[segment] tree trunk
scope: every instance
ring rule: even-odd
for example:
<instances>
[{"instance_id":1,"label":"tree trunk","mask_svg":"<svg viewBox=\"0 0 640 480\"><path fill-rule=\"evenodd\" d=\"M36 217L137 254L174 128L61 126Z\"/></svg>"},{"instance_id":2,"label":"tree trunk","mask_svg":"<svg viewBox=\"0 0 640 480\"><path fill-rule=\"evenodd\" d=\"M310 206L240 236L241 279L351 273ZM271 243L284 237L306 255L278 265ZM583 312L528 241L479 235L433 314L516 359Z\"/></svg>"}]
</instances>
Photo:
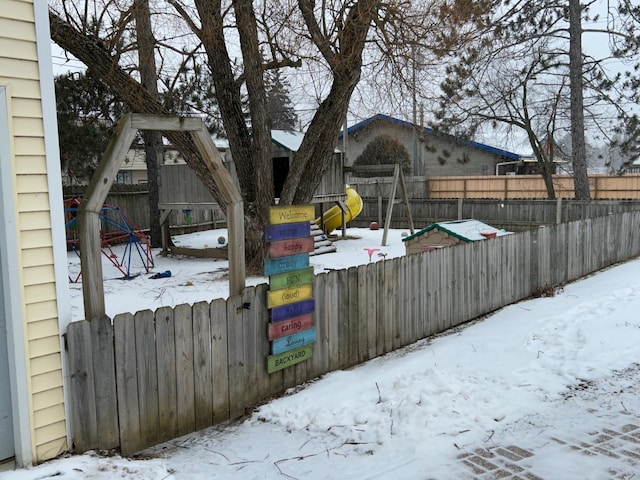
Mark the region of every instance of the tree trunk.
<instances>
[{"instance_id":1,"label":"tree trunk","mask_svg":"<svg viewBox=\"0 0 640 480\"><path fill-rule=\"evenodd\" d=\"M553 182L553 161L538 161L538 162L547 192L547 198L551 200L556 198L555 194L555 190Z\"/></svg>"},{"instance_id":2,"label":"tree trunk","mask_svg":"<svg viewBox=\"0 0 640 480\"><path fill-rule=\"evenodd\" d=\"M556 198L552 175L553 173L553 157L551 154L549 159L544 151L542 146L533 130L529 121L528 113L525 113L527 119L526 128L530 146L531 146L538 164L539 173L540 173L543 179L547 193L547 198L552 200ZM551 141L553 144L553 140L551 137Z\"/></svg>"},{"instance_id":3,"label":"tree trunk","mask_svg":"<svg viewBox=\"0 0 640 480\"><path fill-rule=\"evenodd\" d=\"M132 112L150 114L173 116L167 109L142 86L119 67L116 62L104 48L99 39L83 35L54 13L50 11L49 16L52 40L63 49L71 53L82 62L129 107ZM185 161L203 183L225 212L227 205L212 177L208 168L201 157L193 140L188 133L172 131L163 134L182 155Z\"/></svg>"},{"instance_id":4,"label":"tree trunk","mask_svg":"<svg viewBox=\"0 0 640 480\"><path fill-rule=\"evenodd\" d=\"M247 270L253 274L261 273L263 262L263 248L262 232L267 221L269 208L274 202L271 132L268 119L262 65L262 56L258 48L257 26L251 2L246 0L234 0L233 4L237 22L243 59L244 73L249 100L252 130L248 130L242 106L242 98L239 85L233 74L232 65L227 49L220 1L196 0L196 6L203 26L197 33L207 54L209 66L215 66L211 73L221 115L238 175L241 190L245 204L245 246Z\"/></svg>"},{"instance_id":5,"label":"tree trunk","mask_svg":"<svg viewBox=\"0 0 640 480\"><path fill-rule=\"evenodd\" d=\"M580 200L590 200L590 193L587 168L584 122L583 79L581 11L580 0L569 0L569 33L570 37L569 58L569 71L571 96L571 122L572 156L575 199Z\"/></svg>"},{"instance_id":6,"label":"tree trunk","mask_svg":"<svg viewBox=\"0 0 640 480\"><path fill-rule=\"evenodd\" d=\"M338 36L339 40L337 47L329 48L329 39L323 37L313 14L314 2L307 0L297 0L313 40L332 70L333 80L331 90L316 112L299 149L296 153L289 173L284 185L280 200L286 204L306 203L310 201L331 161L342 122L346 116L351 95L360 78L362 63L362 54L372 21L377 15L379 4L376 0L359 0L351 5Z\"/></svg>"},{"instance_id":7,"label":"tree trunk","mask_svg":"<svg viewBox=\"0 0 640 480\"><path fill-rule=\"evenodd\" d=\"M140 76L143 87L156 99L158 99L157 76L155 57L155 39L152 31L149 4L148 0L134 0L134 8L139 62ZM161 164L164 152L161 133L157 131L144 131L142 135L144 142L148 182L148 201L150 220L150 231L151 245L156 248L162 245L160 222L159 199L159 164Z\"/></svg>"},{"instance_id":8,"label":"tree trunk","mask_svg":"<svg viewBox=\"0 0 640 480\"><path fill-rule=\"evenodd\" d=\"M326 99L320 105L306 133L301 146L294 156L294 160L287 178L285 182L281 196L281 202L287 204L301 204L310 202L317 188L319 179L324 175L334 155L336 139L348 110L349 99L359 79L360 73L359 65L355 65L354 70L350 74L334 76L334 81L330 92Z\"/></svg>"}]
</instances>

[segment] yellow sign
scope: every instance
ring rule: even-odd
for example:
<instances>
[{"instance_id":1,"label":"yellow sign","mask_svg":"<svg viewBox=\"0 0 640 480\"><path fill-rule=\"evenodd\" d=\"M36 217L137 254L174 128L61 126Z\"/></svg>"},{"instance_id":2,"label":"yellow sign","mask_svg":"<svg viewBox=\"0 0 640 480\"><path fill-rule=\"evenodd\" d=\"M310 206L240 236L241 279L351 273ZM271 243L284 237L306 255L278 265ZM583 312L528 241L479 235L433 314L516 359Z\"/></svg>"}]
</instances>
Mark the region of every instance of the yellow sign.
<instances>
[{"instance_id":1,"label":"yellow sign","mask_svg":"<svg viewBox=\"0 0 640 480\"><path fill-rule=\"evenodd\" d=\"M312 298L312 284L308 284L292 288L288 288L267 292L267 308L272 308L309 299Z\"/></svg>"},{"instance_id":2,"label":"yellow sign","mask_svg":"<svg viewBox=\"0 0 640 480\"><path fill-rule=\"evenodd\" d=\"M276 206L270 208L270 217L269 221L271 225L301 222L305 222L314 220L315 214L315 210L313 205L296 205L292 206Z\"/></svg>"}]
</instances>

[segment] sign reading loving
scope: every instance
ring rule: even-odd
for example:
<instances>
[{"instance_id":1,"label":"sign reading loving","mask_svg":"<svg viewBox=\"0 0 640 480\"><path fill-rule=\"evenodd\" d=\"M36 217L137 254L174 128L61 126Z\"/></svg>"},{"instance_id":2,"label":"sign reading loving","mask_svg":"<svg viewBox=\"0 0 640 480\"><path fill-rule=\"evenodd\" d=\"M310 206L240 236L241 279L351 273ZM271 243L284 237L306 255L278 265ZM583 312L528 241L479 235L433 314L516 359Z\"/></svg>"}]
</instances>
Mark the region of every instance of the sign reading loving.
<instances>
[{"instance_id":1,"label":"sign reading loving","mask_svg":"<svg viewBox=\"0 0 640 480\"><path fill-rule=\"evenodd\" d=\"M309 254L314 248L314 242L310 234L310 222L314 219L315 211L313 205L283 206L271 207L269 215L269 225L265 227L264 239L267 244L267 257L264 262L264 274L268 276L270 289L267 293L267 307L271 310L267 333L271 346L271 354L267 359L267 369L270 374L308 359L312 356L311 344L315 343L316 333L313 323L313 314L315 307L312 285L314 277L313 268L309 266Z\"/></svg>"}]
</instances>

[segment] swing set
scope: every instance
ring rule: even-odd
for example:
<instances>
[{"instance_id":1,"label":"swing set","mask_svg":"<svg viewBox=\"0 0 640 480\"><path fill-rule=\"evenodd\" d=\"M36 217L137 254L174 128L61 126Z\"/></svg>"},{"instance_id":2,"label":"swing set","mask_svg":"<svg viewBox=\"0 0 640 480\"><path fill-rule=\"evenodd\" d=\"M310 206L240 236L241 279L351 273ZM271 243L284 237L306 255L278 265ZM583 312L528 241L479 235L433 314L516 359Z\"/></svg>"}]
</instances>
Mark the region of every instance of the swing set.
<instances>
[{"instance_id":1,"label":"swing set","mask_svg":"<svg viewBox=\"0 0 640 480\"><path fill-rule=\"evenodd\" d=\"M147 274L154 266L154 261L150 243L147 235L136 225L117 207L105 204L100 209L99 217L102 227L100 233L101 252L122 275L121 279L128 280L138 276L130 274L133 261L140 260L142 266ZM68 250L73 251L80 257L78 231L78 219L77 214L81 199L73 198L64 201L65 225ZM113 249L113 245L126 245L120 259ZM70 282L77 283L81 277L81 272L73 279L69 277Z\"/></svg>"}]
</instances>

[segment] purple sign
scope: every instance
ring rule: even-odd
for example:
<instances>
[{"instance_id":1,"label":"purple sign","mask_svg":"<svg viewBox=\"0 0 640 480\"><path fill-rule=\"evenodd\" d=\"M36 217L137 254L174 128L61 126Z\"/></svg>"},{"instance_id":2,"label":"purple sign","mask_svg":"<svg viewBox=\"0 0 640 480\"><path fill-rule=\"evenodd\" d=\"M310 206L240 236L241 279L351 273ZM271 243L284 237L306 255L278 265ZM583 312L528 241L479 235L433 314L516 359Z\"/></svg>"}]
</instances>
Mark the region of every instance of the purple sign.
<instances>
[{"instance_id":1,"label":"purple sign","mask_svg":"<svg viewBox=\"0 0 640 480\"><path fill-rule=\"evenodd\" d=\"M293 223L273 225L269 225L265 226L264 239L267 242L297 238L310 236L310 222L300 222L298 223Z\"/></svg>"},{"instance_id":2,"label":"purple sign","mask_svg":"<svg viewBox=\"0 0 640 480\"><path fill-rule=\"evenodd\" d=\"M277 322L314 312L315 308L315 300L313 299L303 301L289 304L271 309L271 322Z\"/></svg>"}]
</instances>

